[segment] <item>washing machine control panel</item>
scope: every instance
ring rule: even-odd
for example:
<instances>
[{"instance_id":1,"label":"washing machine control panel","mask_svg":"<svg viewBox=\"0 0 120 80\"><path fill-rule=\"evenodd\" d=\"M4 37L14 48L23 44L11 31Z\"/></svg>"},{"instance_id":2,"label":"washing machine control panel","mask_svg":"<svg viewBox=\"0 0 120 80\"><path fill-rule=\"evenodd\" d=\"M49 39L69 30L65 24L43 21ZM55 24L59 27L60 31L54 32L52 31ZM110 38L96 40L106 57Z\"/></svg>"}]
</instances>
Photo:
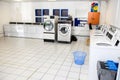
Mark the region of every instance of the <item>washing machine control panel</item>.
<instances>
[{"instance_id":1,"label":"washing machine control panel","mask_svg":"<svg viewBox=\"0 0 120 80\"><path fill-rule=\"evenodd\" d=\"M116 35L115 36L116 39L115 46L120 46L120 30L118 30Z\"/></svg>"},{"instance_id":2,"label":"washing machine control panel","mask_svg":"<svg viewBox=\"0 0 120 80\"><path fill-rule=\"evenodd\" d=\"M108 25L102 25L101 28L102 33L103 33L105 36L108 30Z\"/></svg>"}]
</instances>

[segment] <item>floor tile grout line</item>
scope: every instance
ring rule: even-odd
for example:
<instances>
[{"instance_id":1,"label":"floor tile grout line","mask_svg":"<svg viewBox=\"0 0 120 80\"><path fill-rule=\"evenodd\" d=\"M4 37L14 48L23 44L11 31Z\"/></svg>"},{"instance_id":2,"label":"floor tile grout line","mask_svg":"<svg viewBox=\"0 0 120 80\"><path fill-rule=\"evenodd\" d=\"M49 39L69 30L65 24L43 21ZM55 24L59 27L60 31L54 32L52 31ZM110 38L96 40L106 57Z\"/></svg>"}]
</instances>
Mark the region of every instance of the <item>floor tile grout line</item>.
<instances>
[{"instance_id":1,"label":"floor tile grout line","mask_svg":"<svg viewBox=\"0 0 120 80\"><path fill-rule=\"evenodd\" d=\"M33 74L44 64L45 64L45 63L48 59L44 61L43 64L39 65L41 66L35 70L26 80L29 80L30 78L30 76L31 78ZM44 57L43 55L42 57Z\"/></svg>"},{"instance_id":2,"label":"floor tile grout line","mask_svg":"<svg viewBox=\"0 0 120 80\"><path fill-rule=\"evenodd\" d=\"M70 68L68 74L67 73L66 80L67 80L68 76L72 66L74 61L72 61L72 65L71 63Z\"/></svg>"},{"instance_id":3,"label":"floor tile grout line","mask_svg":"<svg viewBox=\"0 0 120 80\"><path fill-rule=\"evenodd\" d=\"M79 47L80 44L77 45L77 49L78 51ZM71 66L72 68L72 65L74 62L74 61L73 59ZM68 78L69 72L68 74L66 78ZM69 71L70 73L71 67ZM81 68L81 67L80 66L80 68ZM79 75L80 75L80 74L79 73ZM78 78L79 78L79 77L78 76Z\"/></svg>"},{"instance_id":4,"label":"floor tile grout line","mask_svg":"<svg viewBox=\"0 0 120 80\"><path fill-rule=\"evenodd\" d=\"M15 64L7 63L11 65L21 66L22 64L19 65ZM34 56L30 58L28 61L32 59L33 58L34 58ZM26 67L28 67L27 65Z\"/></svg>"},{"instance_id":5,"label":"floor tile grout line","mask_svg":"<svg viewBox=\"0 0 120 80\"><path fill-rule=\"evenodd\" d=\"M24 71L27 70L26 68Z\"/></svg>"},{"instance_id":6,"label":"floor tile grout line","mask_svg":"<svg viewBox=\"0 0 120 80\"><path fill-rule=\"evenodd\" d=\"M12 55L14 55L12 54L9 56L7 57L10 57ZM25 58L25 57L26 56L22 57ZM17 54L17 53L16 52L16 54ZM31 56L31 58L32 58L32 57ZM17 61L16 60L16 62L17 62ZM5 62L4 61L4 63L5 63Z\"/></svg>"},{"instance_id":7,"label":"floor tile grout line","mask_svg":"<svg viewBox=\"0 0 120 80\"><path fill-rule=\"evenodd\" d=\"M34 59L34 56L29 59L30 61L33 57ZM25 68L24 72L26 70ZM28 67L27 65L26 67ZM44 56L43 55L43 57L44 57ZM22 65L22 64L21 63L21 65ZM22 73L22 72L21 71L21 73Z\"/></svg>"},{"instance_id":8,"label":"floor tile grout line","mask_svg":"<svg viewBox=\"0 0 120 80\"><path fill-rule=\"evenodd\" d=\"M32 76L36 71L37 73L37 71L41 66L45 64L45 63L48 59L44 61L43 64L40 65L39 68L38 68L25 80L29 80L31 78L29 77L33 77Z\"/></svg>"},{"instance_id":9,"label":"floor tile grout line","mask_svg":"<svg viewBox=\"0 0 120 80\"><path fill-rule=\"evenodd\" d=\"M41 80L49 70L54 63L52 63L52 64L47 70L44 74L40 79ZM51 56L52 56L52 55L51 54Z\"/></svg>"},{"instance_id":10,"label":"floor tile grout line","mask_svg":"<svg viewBox=\"0 0 120 80\"><path fill-rule=\"evenodd\" d=\"M32 46L32 47L26 49L29 50L32 49L32 50L30 51L30 56L31 58L26 58L28 59L31 60L31 61L29 61L30 62L31 67L30 70L35 71L36 68L38 68L43 62L46 62L49 63L49 61L48 60L43 60L44 58L47 59L47 58L50 59L48 56L51 56L49 54L47 55L47 54L45 54L47 57L44 57L43 59L40 59L40 60L38 59L38 57L35 56L39 53L32 54L34 55L34 58L36 57L37 59L32 59L33 58L33 56L31 56L32 53L34 53L34 50L37 50L32 48L37 48L38 49L39 47L37 45L34 45L34 47ZM72 50L75 50L76 49L78 50L80 47L83 50L86 48L86 46L84 46L84 49L83 49L83 44L80 44L82 42L82 40L81 41L79 40L80 43L77 44L74 44L75 45L75 47L72 46ZM32 63L35 61L37 62L39 60L39 62L36 64L35 62L35 69L33 69L34 68L34 66L31 65L31 61L32 61ZM10 54L9 55L10 57L13 55L14 55L15 52L17 52L17 50L16 51L14 51L14 53L10 52ZM21 67L20 69L26 69L26 66L29 66L29 62L28 65L24 65L24 68ZM52 66L52 62L54 62L54 60L53 61L50 61L50 64L48 64L49 67L51 65ZM27 56L28 55L29 56L29 54L28 53L24 55L21 56L25 58L24 56ZM5 65L5 69L9 68L9 65ZM13 51L13 47L9 48L10 51ZM60 46L62 45L58 46L58 48L57 48L59 51L62 51L58 49L58 48L61 48ZM65 51L68 54L68 51L69 49L67 48L67 50ZM50 47L51 45L47 44L47 46L44 46L46 47L49 46ZM23 48L19 49L19 46L18 49L19 51L22 50ZM43 53L46 53L46 51L45 50L43 50ZM40 55L40 57L43 57L43 54L42 55ZM50 48L47 48L47 50L50 50ZM67 57L67 59L70 59L70 57ZM55 46L53 46L51 48L54 48ZM20 53L18 53L18 55L21 54L21 52ZM45 65L44 66L46 67L47 66L47 64ZM5 52L6 55L8 52ZM27 60L25 60L25 64ZM66 66L66 65L62 65L62 66ZM41 51L43 48L41 48ZM50 51L54 53L53 51ZM72 56L72 55L69 55L69 56ZM22 62L19 63L22 64ZM62 69L60 69L60 72ZM67 70L67 71L70 71L70 70ZM38 64L39 66L36 65ZM71 45L69 47L70 48ZM65 47L67 47L66 45ZM40 51L38 50L38 52ZM22 52L24 52L23 50ZM11 61L10 63L12 63ZM40 62L40 64L38 64ZM17 53L16 56L17 56ZM4 57L4 54L3 57ZM15 57L15 56L12 56ZM58 65L61 66L61 65ZM50 53L50 54L52 54ZM61 57L62 58L62 56ZM71 58L73 58L71 57ZM65 60L66 61L66 59ZM5 62L3 61L3 62ZM67 64L67 62L66 63ZM71 64L71 65L73 65ZM6 66L8 66L6 67ZM58 66L57 67L58 68ZM69 67L70 68L70 66ZM46 44L45 45L46 45ZM4 49L4 48L3 48ZM17 48L16 48L17 49ZM25 49L24 49L25 50ZM66 51L67 51L67 52ZM57 54L58 55L58 54ZM62 54L63 55L63 54ZM65 54L66 55L66 54ZM11 55L11 56L10 56ZM7 57L6 57L7 58ZM61 60L61 59L60 59ZM16 60L17 61L17 60ZM62 61L63 61L63 60ZM56 62L57 63L57 62ZM71 62L70 62L71 63ZM59 64L59 63L58 63ZM54 65L53 65L54 66ZM73 66L74 67L74 66ZM27 67L28 68L28 67ZM48 68L48 67L47 67ZM52 68L51 68L52 69ZM30 73L31 74L31 73ZM47 74L46 74L47 75ZM62 77L62 76L61 76ZM27 78L27 77L26 78Z\"/></svg>"},{"instance_id":11,"label":"floor tile grout line","mask_svg":"<svg viewBox=\"0 0 120 80\"><path fill-rule=\"evenodd\" d=\"M80 69L78 80L80 80L81 72L82 65L81 64ZM82 51L85 51L86 43L83 47L83 44L82 45L83 48ZM85 41L84 42L85 44ZM80 44L79 45L80 47Z\"/></svg>"},{"instance_id":12,"label":"floor tile grout line","mask_svg":"<svg viewBox=\"0 0 120 80\"><path fill-rule=\"evenodd\" d=\"M80 80L81 72L82 65L80 65L80 71L78 76L78 80Z\"/></svg>"},{"instance_id":13,"label":"floor tile grout line","mask_svg":"<svg viewBox=\"0 0 120 80\"><path fill-rule=\"evenodd\" d=\"M63 63L62 63L60 67L56 73L54 79L52 80L55 80L56 77L58 72L59 72L59 71L61 67L65 61L66 58L72 50L72 46L70 49L70 50L66 56Z\"/></svg>"},{"instance_id":14,"label":"floor tile grout line","mask_svg":"<svg viewBox=\"0 0 120 80\"><path fill-rule=\"evenodd\" d=\"M33 58L34 56L29 59L29 60ZM7 63L2 63L5 64ZM13 65L15 65L14 63ZM21 65L22 65L22 64L21 63Z\"/></svg>"},{"instance_id":15,"label":"floor tile grout line","mask_svg":"<svg viewBox=\"0 0 120 80\"><path fill-rule=\"evenodd\" d=\"M48 72L51 67L51 65L49 68L44 75ZM60 53L59 54L57 57L55 61L58 59L59 55L62 55ZM40 80L44 77L43 75ZM55 63L54 61L53 65Z\"/></svg>"},{"instance_id":16,"label":"floor tile grout line","mask_svg":"<svg viewBox=\"0 0 120 80\"><path fill-rule=\"evenodd\" d=\"M28 79L39 69L42 65L37 69L35 70L33 74L31 74L31 76L26 80L30 80ZM47 61L49 58L46 60ZM43 64L45 64L44 62ZM60 53L59 52L59 54L60 54ZM52 55L51 54L51 56L52 56ZM50 57L50 56L49 55L49 57Z\"/></svg>"}]
</instances>

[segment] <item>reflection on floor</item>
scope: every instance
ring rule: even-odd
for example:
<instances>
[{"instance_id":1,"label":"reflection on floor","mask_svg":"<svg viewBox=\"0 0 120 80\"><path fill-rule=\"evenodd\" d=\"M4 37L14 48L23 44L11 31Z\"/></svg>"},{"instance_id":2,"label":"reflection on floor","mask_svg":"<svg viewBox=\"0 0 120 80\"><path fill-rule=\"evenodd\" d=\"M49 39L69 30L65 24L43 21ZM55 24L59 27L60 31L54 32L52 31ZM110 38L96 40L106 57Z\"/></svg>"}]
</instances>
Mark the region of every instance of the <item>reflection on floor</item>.
<instances>
[{"instance_id":1,"label":"reflection on floor","mask_svg":"<svg viewBox=\"0 0 120 80\"><path fill-rule=\"evenodd\" d=\"M79 80L77 79L84 80L88 80L88 51L89 47L87 46L86 45L86 39L88 38L82 38L81 36L77 42L72 42L71 44L55 43L47 42L43 42L43 40L35 39L14 38L8 38L7 36L4 40L4 38L0 38L0 80ZM87 52L87 57L83 66L81 66L74 64L74 60L73 57L72 52L78 50L79 50Z\"/></svg>"}]
</instances>

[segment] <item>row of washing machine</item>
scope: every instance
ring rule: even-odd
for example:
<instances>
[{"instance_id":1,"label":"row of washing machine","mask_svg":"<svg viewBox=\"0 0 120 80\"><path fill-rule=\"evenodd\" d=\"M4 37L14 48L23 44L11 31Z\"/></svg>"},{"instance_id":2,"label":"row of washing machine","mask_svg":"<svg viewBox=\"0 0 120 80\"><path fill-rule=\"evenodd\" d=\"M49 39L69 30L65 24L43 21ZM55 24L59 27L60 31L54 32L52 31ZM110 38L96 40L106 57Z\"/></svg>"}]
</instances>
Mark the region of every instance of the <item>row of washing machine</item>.
<instances>
[{"instance_id":1,"label":"row of washing machine","mask_svg":"<svg viewBox=\"0 0 120 80\"><path fill-rule=\"evenodd\" d=\"M44 41L54 41L52 42L56 41L61 42L66 42L70 43L71 41L71 21L66 21L68 20L62 21L64 20L58 20L58 17L54 16L46 16L44 20L43 29L44 27L43 36Z\"/></svg>"},{"instance_id":2,"label":"row of washing machine","mask_svg":"<svg viewBox=\"0 0 120 80\"><path fill-rule=\"evenodd\" d=\"M116 26L108 25L100 25L100 28L102 29L98 30L92 30L91 33L92 38L93 37L95 45L98 46L102 46L103 48L103 46L105 47L108 46L106 47L111 46L115 47L113 46L119 47L120 45L120 30L115 27ZM92 46L94 46L93 44Z\"/></svg>"}]
</instances>

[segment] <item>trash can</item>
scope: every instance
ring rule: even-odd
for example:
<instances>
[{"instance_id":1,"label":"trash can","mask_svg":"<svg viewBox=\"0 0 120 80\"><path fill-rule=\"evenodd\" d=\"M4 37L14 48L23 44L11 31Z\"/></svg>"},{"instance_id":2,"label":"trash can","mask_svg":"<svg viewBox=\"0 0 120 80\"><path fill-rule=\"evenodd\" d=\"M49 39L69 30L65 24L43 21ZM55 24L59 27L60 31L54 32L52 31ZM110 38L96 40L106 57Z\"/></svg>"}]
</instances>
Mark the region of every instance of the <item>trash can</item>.
<instances>
[{"instance_id":1,"label":"trash can","mask_svg":"<svg viewBox=\"0 0 120 80\"><path fill-rule=\"evenodd\" d=\"M83 65L85 60L86 54L85 52L79 51L75 51L74 53L73 51L74 60L75 64L79 65Z\"/></svg>"}]
</instances>

